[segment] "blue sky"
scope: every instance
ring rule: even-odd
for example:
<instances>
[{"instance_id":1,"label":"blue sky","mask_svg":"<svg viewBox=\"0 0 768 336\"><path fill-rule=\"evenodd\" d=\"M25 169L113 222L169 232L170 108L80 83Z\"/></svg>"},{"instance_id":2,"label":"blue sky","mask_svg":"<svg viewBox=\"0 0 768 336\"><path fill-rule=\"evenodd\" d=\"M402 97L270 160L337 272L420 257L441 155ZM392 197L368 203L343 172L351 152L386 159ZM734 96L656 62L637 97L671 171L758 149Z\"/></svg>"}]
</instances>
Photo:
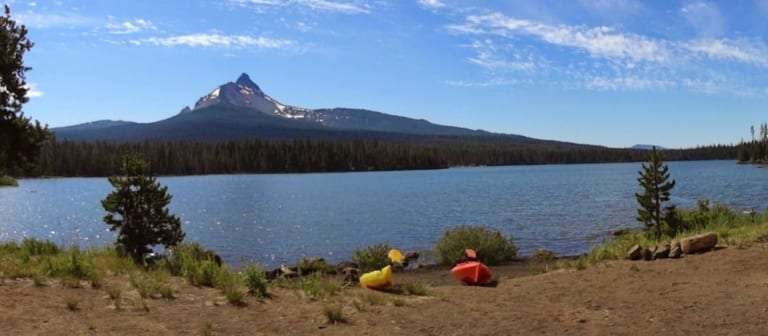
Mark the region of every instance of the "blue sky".
<instances>
[{"instance_id":1,"label":"blue sky","mask_svg":"<svg viewBox=\"0 0 768 336\"><path fill-rule=\"evenodd\" d=\"M768 119L768 0L694 1L570 0L566 1L352 0L16 1L7 1L16 17L30 28L35 47L27 59L33 98L25 108L27 114L54 127L101 119L153 121L170 117L221 83L234 80L242 72L249 73L265 92L285 103L306 107L360 107L453 125L551 139L616 146L650 143L672 147L735 142L748 136L748 126Z\"/></svg>"}]
</instances>

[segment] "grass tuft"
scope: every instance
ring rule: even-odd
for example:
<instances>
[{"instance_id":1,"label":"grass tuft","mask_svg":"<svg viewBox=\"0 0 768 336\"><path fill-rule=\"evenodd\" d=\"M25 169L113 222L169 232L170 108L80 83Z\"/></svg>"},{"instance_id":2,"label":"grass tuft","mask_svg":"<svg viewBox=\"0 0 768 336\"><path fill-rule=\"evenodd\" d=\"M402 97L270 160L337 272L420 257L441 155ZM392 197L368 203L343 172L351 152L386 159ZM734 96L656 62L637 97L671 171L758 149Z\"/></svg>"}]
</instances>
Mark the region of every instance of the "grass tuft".
<instances>
[{"instance_id":1,"label":"grass tuft","mask_svg":"<svg viewBox=\"0 0 768 336\"><path fill-rule=\"evenodd\" d=\"M79 303L80 305L80 301L76 299L72 298L69 298L65 300L65 302L66 306L69 311L75 312L80 310Z\"/></svg>"},{"instance_id":2,"label":"grass tuft","mask_svg":"<svg viewBox=\"0 0 768 336\"><path fill-rule=\"evenodd\" d=\"M344 315L342 307L339 305L328 305L323 308L323 312L327 320L327 324L334 324L347 323L347 320Z\"/></svg>"}]
</instances>

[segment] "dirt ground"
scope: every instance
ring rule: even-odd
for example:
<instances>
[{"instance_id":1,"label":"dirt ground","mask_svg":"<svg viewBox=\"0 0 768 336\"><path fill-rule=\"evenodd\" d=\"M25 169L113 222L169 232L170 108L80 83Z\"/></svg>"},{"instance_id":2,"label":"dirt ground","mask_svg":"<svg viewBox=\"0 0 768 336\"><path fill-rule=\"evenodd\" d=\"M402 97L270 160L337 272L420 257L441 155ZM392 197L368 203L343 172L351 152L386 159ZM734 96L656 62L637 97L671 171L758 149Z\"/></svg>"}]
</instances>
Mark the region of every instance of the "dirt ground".
<instances>
[{"instance_id":1,"label":"dirt ground","mask_svg":"<svg viewBox=\"0 0 768 336\"><path fill-rule=\"evenodd\" d=\"M382 305L365 304L361 309L353 304L372 291L357 288L347 289L337 296L321 301L310 301L297 291L274 289L273 298L262 302L250 299L247 306L238 308L226 304L217 290L192 287L179 281L177 298L173 300L147 300L148 312L129 303L131 299L127 292L122 309L115 309L104 289L73 289L54 284L38 288L29 280L6 281L0 287L0 335L11 335L438 335L442 336L457 335L767 335L768 329L768 244L746 249L729 248L701 255L687 256L683 259L633 262L625 261L612 262L582 270L557 271L535 276L525 276L528 268L522 263L495 269L501 279L495 288L463 287L452 282L444 270L396 275L396 282L418 279L434 284L434 295L427 297L409 297L386 294L391 300ZM348 323L327 325L322 308L330 304L341 304ZM65 303L73 298L79 301L79 311L70 311Z\"/></svg>"}]
</instances>

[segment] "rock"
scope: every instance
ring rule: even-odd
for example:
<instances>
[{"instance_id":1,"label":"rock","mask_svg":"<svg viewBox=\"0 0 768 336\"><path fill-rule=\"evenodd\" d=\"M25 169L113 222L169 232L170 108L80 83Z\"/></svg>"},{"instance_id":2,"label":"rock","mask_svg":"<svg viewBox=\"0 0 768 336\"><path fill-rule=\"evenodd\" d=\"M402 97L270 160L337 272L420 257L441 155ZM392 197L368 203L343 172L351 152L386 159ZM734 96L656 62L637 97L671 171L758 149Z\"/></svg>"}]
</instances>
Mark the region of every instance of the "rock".
<instances>
[{"instance_id":1,"label":"rock","mask_svg":"<svg viewBox=\"0 0 768 336\"><path fill-rule=\"evenodd\" d=\"M405 258L406 262L413 260L418 260L418 259L420 256L421 255L417 252L414 251L406 253Z\"/></svg>"},{"instance_id":2,"label":"rock","mask_svg":"<svg viewBox=\"0 0 768 336\"><path fill-rule=\"evenodd\" d=\"M619 229L621 230L617 230L612 233L615 237L621 236L629 233L633 231L632 229Z\"/></svg>"},{"instance_id":3,"label":"rock","mask_svg":"<svg viewBox=\"0 0 768 336\"><path fill-rule=\"evenodd\" d=\"M341 273L344 277L344 282L349 283L356 283L359 281L360 271L358 268L354 267L348 267L344 269L343 269Z\"/></svg>"},{"instance_id":4,"label":"rock","mask_svg":"<svg viewBox=\"0 0 768 336\"><path fill-rule=\"evenodd\" d=\"M298 276L298 273L296 269L282 265L280 268L281 275L284 277L289 278L293 278Z\"/></svg>"},{"instance_id":5,"label":"rock","mask_svg":"<svg viewBox=\"0 0 768 336\"><path fill-rule=\"evenodd\" d=\"M653 260L653 254L655 250L655 247L653 247L653 250L646 248L643 249L643 259L647 261L649 261Z\"/></svg>"},{"instance_id":6,"label":"rock","mask_svg":"<svg viewBox=\"0 0 768 336\"><path fill-rule=\"evenodd\" d=\"M679 242L675 242L671 248L669 255L669 258L679 258L683 255L682 250Z\"/></svg>"},{"instance_id":7,"label":"rock","mask_svg":"<svg viewBox=\"0 0 768 336\"><path fill-rule=\"evenodd\" d=\"M717 234L713 232L702 234L691 237L686 238L681 241L681 249L684 254L691 254L705 252L713 249L717 244L718 239Z\"/></svg>"},{"instance_id":8,"label":"rock","mask_svg":"<svg viewBox=\"0 0 768 336\"><path fill-rule=\"evenodd\" d=\"M336 269L339 274L343 274L344 270L348 268L359 268L359 264L349 261L341 261L343 262L339 262L336 266Z\"/></svg>"},{"instance_id":9,"label":"rock","mask_svg":"<svg viewBox=\"0 0 768 336\"><path fill-rule=\"evenodd\" d=\"M270 271L265 272L266 274L266 278L269 280L273 280L278 278L282 275L281 268L277 268Z\"/></svg>"},{"instance_id":10,"label":"rock","mask_svg":"<svg viewBox=\"0 0 768 336\"><path fill-rule=\"evenodd\" d=\"M658 245L657 244L654 254L654 259L657 259L668 258L670 253L671 247L669 243L663 243Z\"/></svg>"},{"instance_id":11,"label":"rock","mask_svg":"<svg viewBox=\"0 0 768 336\"><path fill-rule=\"evenodd\" d=\"M627 259L632 260L639 260L643 258L643 248L639 245L634 245L628 252Z\"/></svg>"}]
</instances>

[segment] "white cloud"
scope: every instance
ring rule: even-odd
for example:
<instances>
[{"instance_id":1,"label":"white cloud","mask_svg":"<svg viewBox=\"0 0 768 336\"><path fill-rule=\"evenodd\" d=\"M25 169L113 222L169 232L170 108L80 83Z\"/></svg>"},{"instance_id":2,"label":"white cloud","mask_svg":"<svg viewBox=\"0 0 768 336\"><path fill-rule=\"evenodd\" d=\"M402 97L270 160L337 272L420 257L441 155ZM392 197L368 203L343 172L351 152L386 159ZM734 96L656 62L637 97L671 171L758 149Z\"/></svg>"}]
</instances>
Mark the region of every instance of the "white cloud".
<instances>
[{"instance_id":1,"label":"white cloud","mask_svg":"<svg viewBox=\"0 0 768 336\"><path fill-rule=\"evenodd\" d=\"M155 37L132 40L128 42L135 45L152 45L168 47L182 46L191 47L222 47L245 48L249 47L261 49L287 49L292 47L296 44L290 40L265 37L261 36L239 35L226 35L215 33L199 33L195 34L191 34L161 37Z\"/></svg>"},{"instance_id":2,"label":"white cloud","mask_svg":"<svg viewBox=\"0 0 768 336\"><path fill-rule=\"evenodd\" d=\"M622 16L636 13L640 11L644 8L642 2L635 0L580 0L579 3L588 10L594 13L606 16L611 16L615 17L617 15Z\"/></svg>"},{"instance_id":3,"label":"white cloud","mask_svg":"<svg viewBox=\"0 0 768 336\"><path fill-rule=\"evenodd\" d=\"M121 22L113 22L107 23L106 28L111 34L130 34L137 33L150 30L156 30L156 28L152 22L144 19L139 18L137 19Z\"/></svg>"},{"instance_id":4,"label":"white cloud","mask_svg":"<svg viewBox=\"0 0 768 336\"><path fill-rule=\"evenodd\" d=\"M705 94L722 94L745 97L768 96L765 77L758 74L768 66L768 46L760 39L697 38L690 40L675 40L650 37L620 30L612 27L553 24L509 17L499 12L481 15L468 16L459 24L448 27L455 32L468 34L474 39L469 46L475 53L466 60L486 70L478 75L482 79L448 81L449 86L478 87L534 84L572 89L583 89L599 91L619 91L682 90ZM749 67L761 68L754 72L743 72ZM723 66L722 62L733 63L741 67Z\"/></svg>"},{"instance_id":5,"label":"white cloud","mask_svg":"<svg viewBox=\"0 0 768 336\"><path fill-rule=\"evenodd\" d=\"M29 27L38 29L55 28L73 28L87 26L91 26L97 24L97 20L77 14L71 13L41 13L27 12L14 15L15 18L21 23Z\"/></svg>"},{"instance_id":6,"label":"white cloud","mask_svg":"<svg viewBox=\"0 0 768 336\"><path fill-rule=\"evenodd\" d=\"M506 51L504 47L498 45L490 39L479 41L474 41L469 47L474 50L475 55L466 59L471 63L478 65L490 71L496 72L513 71L533 71L539 66L534 58L531 54L524 53L518 50L512 50Z\"/></svg>"},{"instance_id":7,"label":"white cloud","mask_svg":"<svg viewBox=\"0 0 768 336\"><path fill-rule=\"evenodd\" d=\"M680 13L698 33L700 35L709 37L722 35L725 29L725 21L719 9L715 3L702 1L688 3L688 4L681 8Z\"/></svg>"},{"instance_id":8,"label":"white cloud","mask_svg":"<svg viewBox=\"0 0 768 336\"><path fill-rule=\"evenodd\" d=\"M669 59L670 54L664 43L649 38L634 34L617 32L612 28L603 26L590 28L580 26L552 25L531 21L511 18L499 13L494 13L486 15L469 16L464 24L451 26L455 31L477 34L492 34L509 37L518 36L532 37L549 44L565 47L569 47L588 52L591 56L614 60L660 62Z\"/></svg>"},{"instance_id":9,"label":"white cloud","mask_svg":"<svg viewBox=\"0 0 768 336\"><path fill-rule=\"evenodd\" d=\"M693 52L698 53L713 59L734 61L744 63L762 66L768 66L768 49L763 45L756 44L745 41L737 41L726 39L697 39L684 44L685 48Z\"/></svg>"},{"instance_id":10,"label":"white cloud","mask_svg":"<svg viewBox=\"0 0 768 336\"><path fill-rule=\"evenodd\" d=\"M586 88L599 91L619 91L628 90L632 91L643 90L650 90L665 89L674 87L677 85L675 81L666 79L646 78L631 76L616 76L612 77L593 77L589 79L584 83Z\"/></svg>"},{"instance_id":11,"label":"white cloud","mask_svg":"<svg viewBox=\"0 0 768 336\"><path fill-rule=\"evenodd\" d=\"M480 88L490 87L497 86L504 86L517 85L522 83L518 80L495 77L487 80L479 81L452 80L444 82L451 86L459 87Z\"/></svg>"},{"instance_id":12,"label":"white cloud","mask_svg":"<svg viewBox=\"0 0 768 336\"><path fill-rule=\"evenodd\" d=\"M261 7L265 6L270 7L282 7L295 5L318 11L333 12L347 14L368 14L370 11L367 6L359 4L356 2L346 2L330 0L229 0L230 2L244 6L250 6Z\"/></svg>"},{"instance_id":13,"label":"white cloud","mask_svg":"<svg viewBox=\"0 0 768 336\"><path fill-rule=\"evenodd\" d=\"M27 92L27 96L31 98L36 98L41 97L45 94L38 88L36 83L28 83L27 87L28 91Z\"/></svg>"},{"instance_id":14,"label":"white cloud","mask_svg":"<svg viewBox=\"0 0 768 336\"><path fill-rule=\"evenodd\" d=\"M436 9L441 8L447 6L440 0L417 0L420 5L427 8Z\"/></svg>"}]
</instances>

